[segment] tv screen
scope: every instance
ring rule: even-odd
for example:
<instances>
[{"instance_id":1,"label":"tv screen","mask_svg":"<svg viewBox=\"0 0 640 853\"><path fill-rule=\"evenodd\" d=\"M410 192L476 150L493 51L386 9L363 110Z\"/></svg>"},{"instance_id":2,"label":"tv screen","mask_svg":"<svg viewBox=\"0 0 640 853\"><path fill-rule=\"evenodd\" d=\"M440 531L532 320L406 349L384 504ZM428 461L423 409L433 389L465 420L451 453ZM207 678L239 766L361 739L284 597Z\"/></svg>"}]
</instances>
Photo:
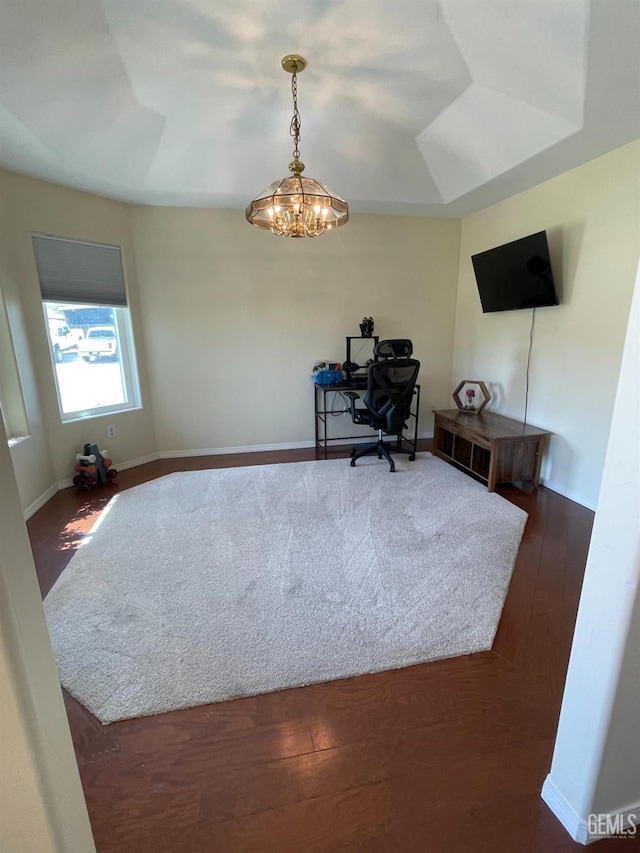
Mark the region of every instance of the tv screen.
<instances>
[{"instance_id":1,"label":"tv screen","mask_svg":"<svg viewBox=\"0 0 640 853\"><path fill-rule=\"evenodd\" d=\"M472 261L483 312L486 313L558 305L558 300L550 260L546 232L542 231L472 256Z\"/></svg>"}]
</instances>

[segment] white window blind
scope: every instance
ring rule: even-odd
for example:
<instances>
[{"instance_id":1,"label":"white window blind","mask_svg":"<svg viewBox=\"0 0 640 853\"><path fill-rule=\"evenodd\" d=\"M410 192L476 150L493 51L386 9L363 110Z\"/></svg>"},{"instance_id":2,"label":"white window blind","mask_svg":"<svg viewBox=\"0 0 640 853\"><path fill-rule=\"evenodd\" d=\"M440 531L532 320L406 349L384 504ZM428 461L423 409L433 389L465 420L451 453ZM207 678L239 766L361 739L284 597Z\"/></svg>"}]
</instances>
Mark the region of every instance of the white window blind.
<instances>
[{"instance_id":1,"label":"white window blind","mask_svg":"<svg viewBox=\"0 0 640 853\"><path fill-rule=\"evenodd\" d=\"M127 306L127 301L120 247L78 241L43 235L32 235L32 239L43 301L116 306Z\"/></svg>"}]
</instances>

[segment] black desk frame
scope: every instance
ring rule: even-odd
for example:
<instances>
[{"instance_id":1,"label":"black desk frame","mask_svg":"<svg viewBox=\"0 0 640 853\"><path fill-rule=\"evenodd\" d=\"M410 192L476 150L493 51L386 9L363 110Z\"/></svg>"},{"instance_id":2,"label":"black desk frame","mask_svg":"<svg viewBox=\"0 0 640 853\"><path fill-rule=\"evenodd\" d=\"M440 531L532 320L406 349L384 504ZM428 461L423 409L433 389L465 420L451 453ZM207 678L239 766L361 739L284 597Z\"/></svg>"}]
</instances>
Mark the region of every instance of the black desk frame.
<instances>
[{"instance_id":1,"label":"black desk frame","mask_svg":"<svg viewBox=\"0 0 640 853\"><path fill-rule=\"evenodd\" d=\"M328 448L335 442L346 442L358 440L365 444L366 436L362 433L340 436L328 436L328 424L333 416L339 414L350 413L350 407L346 406L342 409L327 409L327 394L352 390L364 396L366 389L360 388L351 388L348 384L334 385L318 385L314 383L314 403L315 443L316 449L322 451L326 460L328 456ZM398 447L406 446L412 449L413 453L417 453L418 429L418 419L420 399L420 386L416 383L412 403L412 408L409 418L411 436L406 436L402 433L396 437ZM373 441L375 436L372 430L369 442Z\"/></svg>"}]
</instances>

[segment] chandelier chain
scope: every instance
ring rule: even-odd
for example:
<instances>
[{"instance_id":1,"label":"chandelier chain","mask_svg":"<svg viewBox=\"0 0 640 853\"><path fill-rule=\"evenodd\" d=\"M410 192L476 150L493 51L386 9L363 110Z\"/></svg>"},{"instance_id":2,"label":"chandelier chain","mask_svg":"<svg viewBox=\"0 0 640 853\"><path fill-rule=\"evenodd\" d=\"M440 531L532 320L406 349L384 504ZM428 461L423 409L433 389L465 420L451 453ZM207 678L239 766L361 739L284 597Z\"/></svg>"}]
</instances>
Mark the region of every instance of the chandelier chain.
<instances>
[{"instance_id":1,"label":"chandelier chain","mask_svg":"<svg viewBox=\"0 0 640 853\"><path fill-rule=\"evenodd\" d=\"M295 70L293 71L291 85L294 109L290 127L290 134L294 139L295 146L293 152L294 159L299 159L300 153L298 147L300 139L301 120L297 102L297 74Z\"/></svg>"}]
</instances>

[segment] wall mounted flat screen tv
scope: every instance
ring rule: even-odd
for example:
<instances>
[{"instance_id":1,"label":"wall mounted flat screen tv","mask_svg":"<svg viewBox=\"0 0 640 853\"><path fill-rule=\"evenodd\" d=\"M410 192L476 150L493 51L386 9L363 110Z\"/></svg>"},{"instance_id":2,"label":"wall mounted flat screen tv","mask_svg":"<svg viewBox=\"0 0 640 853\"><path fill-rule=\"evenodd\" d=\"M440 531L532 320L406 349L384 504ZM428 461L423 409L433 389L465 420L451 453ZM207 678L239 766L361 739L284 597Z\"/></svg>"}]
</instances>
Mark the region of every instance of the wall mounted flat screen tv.
<instances>
[{"instance_id":1,"label":"wall mounted flat screen tv","mask_svg":"<svg viewBox=\"0 0 640 853\"><path fill-rule=\"evenodd\" d=\"M550 259L546 233L542 231L472 256L472 261L483 312L488 313L557 305L558 301Z\"/></svg>"}]
</instances>

